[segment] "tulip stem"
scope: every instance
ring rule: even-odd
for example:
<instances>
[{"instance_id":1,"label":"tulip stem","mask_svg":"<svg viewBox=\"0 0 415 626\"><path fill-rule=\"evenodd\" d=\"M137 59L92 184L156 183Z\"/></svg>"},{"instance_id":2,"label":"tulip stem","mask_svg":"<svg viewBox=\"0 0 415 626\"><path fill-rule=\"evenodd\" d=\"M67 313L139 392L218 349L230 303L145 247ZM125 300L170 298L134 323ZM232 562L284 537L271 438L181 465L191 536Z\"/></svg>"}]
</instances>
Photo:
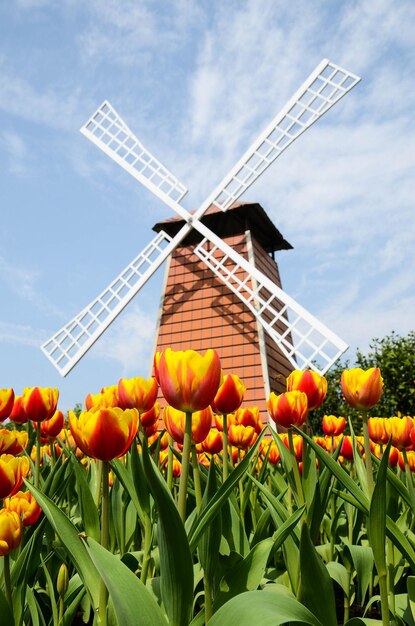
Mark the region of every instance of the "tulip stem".
<instances>
[{"instance_id":1,"label":"tulip stem","mask_svg":"<svg viewBox=\"0 0 415 626\"><path fill-rule=\"evenodd\" d=\"M97 465L101 466L102 486L101 515L101 546L106 549L108 549L109 537L109 467L107 461L99 461ZM99 601L99 620L100 626L107 626L107 613L108 591L102 578L100 582Z\"/></svg>"},{"instance_id":2,"label":"tulip stem","mask_svg":"<svg viewBox=\"0 0 415 626\"><path fill-rule=\"evenodd\" d=\"M35 468L34 485L37 489L39 488L40 472L40 460L41 434L40 423L37 423L36 434L36 447Z\"/></svg>"},{"instance_id":3,"label":"tulip stem","mask_svg":"<svg viewBox=\"0 0 415 626\"><path fill-rule=\"evenodd\" d=\"M195 494L197 511L200 511L202 504L202 493L199 467L196 449L196 445L192 444L192 463Z\"/></svg>"},{"instance_id":4,"label":"tulip stem","mask_svg":"<svg viewBox=\"0 0 415 626\"><path fill-rule=\"evenodd\" d=\"M228 431L227 418L227 414L223 414L223 428L222 432L223 452L223 482L225 482L228 476L228 462L229 464L228 455Z\"/></svg>"},{"instance_id":5,"label":"tulip stem","mask_svg":"<svg viewBox=\"0 0 415 626\"><path fill-rule=\"evenodd\" d=\"M288 432L289 446L293 461L293 471L296 488L297 494L297 501L300 506L304 504L304 497L300 475L299 470L298 463L296 458L293 440L293 436L292 429L289 427Z\"/></svg>"},{"instance_id":6,"label":"tulip stem","mask_svg":"<svg viewBox=\"0 0 415 626\"><path fill-rule=\"evenodd\" d=\"M144 585L147 579L149 566L151 558L152 534L152 524L150 516L146 514L144 520L144 537L143 564L141 573L140 578Z\"/></svg>"},{"instance_id":7,"label":"tulip stem","mask_svg":"<svg viewBox=\"0 0 415 626\"><path fill-rule=\"evenodd\" d=\"M184 524L186 517L186 507L187 485L189 470L189 466L191 447L192 421L192 412L186 412L184 437L183 442L182 463L179 487L178 504L178 510L182 521Z\"/></svg>"},{"instance_id":8,"label":"tulip stem","mask_svg":"<svg viewBox=\"0 0 415 626\"><path fill-rule=\"evenodd\" d=\"M370 498L372 497L374 488L373 471L371 453L370 444L370 440L368 426L368 416L366 411L362 412L363 426L364 441L365 461L367 477L369 497Z\"/></svg>"},{"instance_id":9,"label":"tulip stem","mask_svg":"<svg viewBox=\"0 0 415 626\"><path fill-rule=\"evenodd\" d=\"M7 602L12 612L13 612L12 591L11 585L10 568L10 555L6 554L4 557L4 568L3 566L4 584L5 594Z\"/></svg>"},{"instance_id":10,"label":"tulip stem","mask_svg":"<svg viewBox=\"0 0 415 626\"><path fill-rule=\"evenodd\" d=\"M172 435L168 435L168 444L169 442L168 448L167 471L167 485L170 492L172 492L173 480L173 440L171 436Z\"/></svg>"}]
</instances>

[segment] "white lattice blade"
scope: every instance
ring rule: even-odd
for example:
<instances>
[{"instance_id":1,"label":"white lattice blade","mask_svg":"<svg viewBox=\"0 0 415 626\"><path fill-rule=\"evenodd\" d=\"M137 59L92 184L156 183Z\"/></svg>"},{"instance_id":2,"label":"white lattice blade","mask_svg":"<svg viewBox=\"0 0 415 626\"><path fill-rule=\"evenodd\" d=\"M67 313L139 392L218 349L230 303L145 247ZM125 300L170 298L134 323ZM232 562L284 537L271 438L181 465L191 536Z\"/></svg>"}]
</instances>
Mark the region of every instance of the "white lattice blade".
<instances>
[{"instance_id":1,"label":"white lattice blade","mask_svg":"<svg viewBox=\"0 0 415 626\"><path fill-rule=\"evenodd\" d=\"M150 243L117 277L105 290L73 319L56 333L41 346L42 351L62 375L66 376L69 372L154 273L177 245L177 241L184 237L191 229L186 224L173 240L165 231L160 231Z\"/></svg>"},{"instance_id":2,"label":"white lattice blade","mask_svg":"<svg viewBox=\"0 0 415 626\"><path fill-rule=\"evenodd\" d=\"M149 189L162 200L170 198L179 203L187 192L186 187L163 165L147 150L125 123L109 102L105 101L80 130L85 136L141 183Z\"/></svg>"},{"instance_id":3,"label":"white lattice blade","mask_svg":"<svg viewBox=\"0 0 415 626\"><path fill-rule=\"evenodd\" d=\"M238 162L205 201L197 213L197 217L201 216L210 205L214 204L225 212L291 144L346 94L360 81L359 77L325 59L319 64L289 101L250 147Z\"/></svg>"},{"instance_id":4,"label":"white lattice blade","mask_svg":"<svg viewBox=\"0 0 415 626\"><path fill-rule=\"evenodd\" d=\"M269 334L295 369L313 369L323 375L348 347L346 343L240 255L212 233L195 248L194 252L245 304ZM203 224L195 223L195 227L203 226L201 230L205 228Z\"/></svg>"}]
</instances>

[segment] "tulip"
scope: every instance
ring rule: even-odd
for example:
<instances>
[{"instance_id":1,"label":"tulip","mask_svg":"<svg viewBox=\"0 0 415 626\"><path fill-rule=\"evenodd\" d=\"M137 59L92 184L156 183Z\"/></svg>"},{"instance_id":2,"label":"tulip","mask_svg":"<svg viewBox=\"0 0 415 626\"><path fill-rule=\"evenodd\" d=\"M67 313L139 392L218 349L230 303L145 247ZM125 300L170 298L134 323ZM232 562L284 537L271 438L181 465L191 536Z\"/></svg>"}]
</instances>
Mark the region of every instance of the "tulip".
<instances>
[{"instance_id":1,"label":"tulip","mask_svg":"<svg viewBox=\"0 0 415 626\"><path fill-rule=\"evenodd\" d=\"M14 400L14 389L0 389L0 421L3 421L10 416L10 414L13 408Z\"/></svg>"},{"instance_id":2,"label":"tulip","mask_svg":"<svg viewBox=\"0 0 415 626\"><path fill-rule=\"evenodd\" d=\"M143 427L147 428L148 427L158 423L160 412L160 406L159 402L155 402L155 404L147 411L143 413L140 413L140 421Z\"/></svg>"},{"instance_id":3,"label":"tulip","mask_svg":"<svg viewBox=\"0 0 415 626\"><path fill-rule=\"evenodd\" d=\"M285 428L289 428L294 425L298 427L302 426L307 419L308 405L307 395L303 392L299 391L290 391L277 395L272 391L267 402L267 406L270 416L277 425Z\"/></svg>"},{"instance_id":4,"label":"tulip","mask_svg":"<svg viewBox=\"0 0 415 626\"><path fill-rule=\"evenodd\" d=\"M407 464L408 468L412 473L415 472L415 451L409 450L411 451L406 451L406 456ZM402 471L406 471L405 462L405 456L403 453L404 451L400 452L399 453L399 465Z\"/></svg>"},{"instance_id":5,"label":"tulip","mask_svg":"<svg viewBox=\"0 0 415 626\"><path fill-rule=\"evenodd\" d=\"M73 411L68 412L69 426L76 444L87 456L104 461L108 461L124 455L128 451L137 432L139 415L136 409L123 410L117 407L112 408L96 407L88 411L84 411L77 417Z\"/></svg>"},{"instance_id":6,"label":"tulip","mask_svg":"<svg viewBox=\"0 0 415 626\"><path fill-rule=\"evenodd\" d=\"M88 411L95 407L115 408L119 406L118 392L118 388L115 384L111 386L102 388L100 393L96 394L89 394L86 396L85 403L86 410Z\"/></svg>"},{"instance_id":7,"label":"tulip","mask_svg":"<svg viewBox=\"0 0 415 626\"><path fill-rule=\"evenodd\" d=\"M5 556L19 546L22 536L22 522L19 516L16 512L5 509L0 510L0 556Z\"/></svg>"},{"instance_id":8,"label":"tulip","mask_svg":"<svg viewBox=\"0 0 415 626\"><path fill-rule=\"evenodd\" d=\"M216 454L222 451L223 447L222 435L220 431L215 428L211 428L205 439L202 442L202 447L204 451L210 454Z\"/></svg>"},{"instance_id":9,"label":"tulip","mask_svg":"<svg viewBox=\"0 0 415 626\"><path fill-rule=\"evenodd\" d=\"M23 452L26 447L28 439L28 433L25 431L10 431L7 429L0 429L0 454L10 454L16 456Z\"/></svg>"},{"instance_id":10,"label":"tulip","mask_svg":"<svg viewBox=\"0 0 415 626\"><path fill-rule=\"evenodd\" d=\"M173 408L185 412L193 412L202 410L209 406L213 401L221 381L221 372L219 356L215 350L209 349L202 355L192 350L176 351L167 348L161 355L159 362L159 380L161 389L166 400Z\"/></svg>"},{"instance_id":11,"label":"tulip","mask_svg":"<svg viewBox=\"0 0 415 626\"><path fill-rule=\"evenodd\" d=\"M326 436L337 436L343 433L346 425L346 421L344 417L338 417L331 415L324 415L322 422L323 431Z\"/></svg>"},{"instance_id":12,"label":"tulip","mask_svg":"<svg viewBox=\"0 0 415 626\"><path fill-rule=\"evenodd\" d=\"M268 462L272 464L272 465L276 465L280 460L280 455L278 447L274 440L270 438L266 438L261 441L260 448L260 452L264 459L268 456Z\"/></svg>"},{"instance_id":13,"label":"tulip","mask_svg":"<svg viewBox=\"0 0 415 626\"><path fill-rule=\"evenodd\" d=\"M32 388L26 388L22 395L22 408L28 419L38 422L50 419L55 413L59 395L58 389L34 387Z\"/></svg>"},{"instance_id":14,"label":"tulip","mask_svg":"<svg viewBox=\"0 0 415 626\"><path fill-rule=\"evenodd\" d=\"M16 512L22 520L24 526L26 527L36 523L41 513L41 508L30 491L25 492L19 491L11 497L6 498L4 502L4 507L9 510Z\"/></svg>"},{"instance_id":15,"label":"tulip","mask_svg":"<svg viewBox=\"0 0 415 626\"><path fill-rule=\"evenodd\" d=\"M175 409L170 406L165 406L163 412L163 421L167 431L175 442L183 444L184 440L186 414L182 411ZM213 414L210 405L203 410L192 412L191 443L201 443L207 436L212 424Z\"/></svg>"},{"instance_id":16,"label":"tulip","mask_svg":"<svg viewBox=\"0 0 415 626\"><path fill-rule=\"evenodd\" d=\"M240 424L246 426L252 426L258 435L263 429L263 425L259 413L259 408L256 406L252 407L246 407L237 409L233 415L233 419L235 424ZM232 418L229 422L232 423Z\"/></svg>"},{"instance_id":17,"label":"tulip","mask_svg":"<svg viewBox=\"0 0 415 626\"><path fill-rule=\"evenodd\" d=\"M22 424L28 422L28 417L24 411L22 407L22 396L16 396L15 398L13 407L9 417L10 421Z\"/></svg>"},{"instance_id":18,"label":"tulip","mask_svg":"<svg viewBox=\"0 0 415 626\"><path fill-rule=\"evenodd\" d=\"M161 437L159 432L157 432L157 433L149 437L148 438L148 445L149 447L155 443L157 441L158 441L159 449L161 450L165 450L168 448L169 442L169 436L167 432L165 432L161 435Z\"/></svg>"},{"instance_id":19,"label":"tulip","mask_svg":"<svg viewBox=\"0 0 415 626\"><path fill-rule=\"evenodd\" d=\"M39 425L35 422L35 428L40 428L41 437L46 438L54 438L58 436L64 426L64 415L61 410L56 410L54 414L50 419L40 422Z\"/></svg>"},{"instance_id":20,"label":"tulip","mask_svg":"<svg viewBox=\"0 0 415 626\"><path fill-rule=\"evenodd\" d=\"M399 450L395 447L391 446L389 454L389 463L392 467L396 467L398 463L400 456ZM374 444L374 447L373 452L376 457L380 459L382 458L383 450L383 446L380 444Z\"/></svg>"},{"instance_id":21,"label":"tulip","mask_svg":"<svg viewBox=\"0 0 415 626\"><path fill-rule=\"evenodd\" d=\"M412 443L411 438L411 433L413 430L413 420L408 415L403 417L391 417L385 420L384 425L387 438L392 437L392 444L400 450L410 447Z\"/></svg>"},{"instance_id":22,"label":"tulip","mask_svg":"<svg viewBox=\"0 0 415 626\"><path fill-rule=\"evenodd\" d=\"M237 375L225 374L223 378L223 381L219 388L211 405L214 412L215 413L227 414L235 412L241 405L246 389L241 380Z\"/></svg>"},{"instance_id":23,"label":"tulip","mask_svg":"<svg viewBox=\"0 0 415 626\"><path fill-rule=\"evenodd\" d=\"M353 369L343 371L341 378L341 386L343 394L348 404L354 408L362 410L368 410L375 406L381 397L383 389L383 380L379 368L372 368L365 370L358 368L351 368Z\"/></svg>"},{"instance_id":24,"label":"tulip","mask_svg":"<svg viewBox=\"0 0 415 626\"><path fill-rule=\"evenodd\" d=\"M287 391L300 391L306 394L308 401L308 410L312 410L319 407L325 399L327 392L327 381L324 376L322 376L316 372L308 370L303 371L299 370L294 370L287 379Z\"/></svg>"},{"instance_id":25,"label":"tulip","mask_svg":"<svg viewBox=\"0 0 415 626\"><path fill-rule=\"evenodd\" d=\"M241 424L232 424L229 428L228 435L229 439L229 443L236 448L245 450L253 443L256 438L256 434L255 429L251 426L245 426Z\"/></svg>"},{"instance_id":26,"label":"tulip","mask_svg":"<svg viewBox=\"0 0 415 626\"><path fill-rule=\"evenodd\" d=\"M303 438L297 434L292 434L293 451L294 455L297 461L302 461L303 449ZM285 433L281 433L280 437L282 441L288 450L290 450L289 434Z\"/></svg>"},{"instance_id":27,"label":"tulip","mask_svg":"<svg viewBox=\"0 0 415 626\"><path fill-rule=\"evenodd\" d=\"M159 364L162 353L161 351L157 351L154 356L153 363L154 376L156 379L158 384L160 384L159 377Z\"/></svg>"},{"instance_id":28,"label":"tulip","mask_svg":"<svg viewBox=\"0 0 415 626\"><path fill-rule=\"evenodd\" d=\"M387 419L379 417L372 417L368 419L368 428L369 436L372 442L376 444L387 444L389 440L389 436L386 431L386 425Z\"/></svg>"},{"instance_id":29,"label":"tulip","mask_svg":"<svg viewBox=\"0 0 415 626\"><path fill-rule=\"evenodd\" d=\"M123 378L118 381L118 391L119 405L122 409L135 408L141 413L148 411L152 408L156 401L158 392L158 385L155 378L146 379L139 377L128 379Z\"/></svg>"},{"instance_id":30,"label":"tulip","mask_svg":"<svg viewBox=\"0 0 415 626\"><path fill-rule=\"evenodd\" d=\"M331 451L331 436L322 437L320 436L313 436L313 440L322 448L327 451Z\"/></svg>"},{"instance_id":31,"label":"tulip","mask_svg":"<svg viewBox=\"0 0 415 626\"><path fill-rule=\"evenodd\" d=\"M29 472L30 466L28 459L25 457L16 457L10 454L2 454L0 457L0 500L15 493L19 490L23 482L23 478L26 477Z\"/></svg>"}]
</instances>

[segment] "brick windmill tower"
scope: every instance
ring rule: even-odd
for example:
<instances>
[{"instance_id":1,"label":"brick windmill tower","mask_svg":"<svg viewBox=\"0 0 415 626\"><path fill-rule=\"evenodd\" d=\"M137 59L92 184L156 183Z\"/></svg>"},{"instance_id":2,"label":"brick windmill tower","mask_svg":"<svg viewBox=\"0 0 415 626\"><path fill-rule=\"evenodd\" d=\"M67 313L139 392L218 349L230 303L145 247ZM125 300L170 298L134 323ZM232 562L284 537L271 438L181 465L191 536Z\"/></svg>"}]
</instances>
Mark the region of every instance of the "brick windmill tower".
<instances>
[{"instance_id":1,"label":"brick windmill tower","mask_svg":"<svg viewBox=\"0 0 415 626\"><path fill-rule=\"evenodd\" d=\"M246 387L244 406L259 406L262 417L266 415L266 399L271 391L282 392L285 388L285 378L294 367L245 303L223 282L218 278L194 252L195 247L203 239L197 230L192 230L175 250L167 263L156 338L156 350L161 351L169 347L175 350L190 348L202 352L211 347L218 351L224 372L237 374L243 381ZM275 261L275 252L292 248L272 222L260 204L239 202L234 204L224 213L212 205L201 220L206 226L243 257L253 267L258 269L281 289L281 283L278 267ZM165 231L173 238L185 223L177 217L156 224L153 228L156 232ZM241 267L239 271L240 281L253 279ZM285 330L280 322L280 334Z\"/></svg>"},{"instance_id":2,"label":"brick windmill tower","mask_svg":"<svg viewBox=\"0 0 415 626\"><path fill-rule=\"evenodd\" d=\"M188 190L139 140L108 101L104 102L80 130L86 137L180 217L156 225L157 235L97 297L41 346L43 352L62 375L66 376L165 261L169 263L158 336L158 348L169 346L179 348L190 347L200 350L214 346L220 350L224 369L241 376L248 388L246 401L264 407L264 399L270 389L277 389L289 370L311 368L323 374L347 348L347 344L281 289L278 269L270 254L290 246L271 222L259 204L237 202L243 194L283 152L359 82L359 77L325 59L316 68L196 211L190 212L181 204Z\"/></svg>"}]
</instances>

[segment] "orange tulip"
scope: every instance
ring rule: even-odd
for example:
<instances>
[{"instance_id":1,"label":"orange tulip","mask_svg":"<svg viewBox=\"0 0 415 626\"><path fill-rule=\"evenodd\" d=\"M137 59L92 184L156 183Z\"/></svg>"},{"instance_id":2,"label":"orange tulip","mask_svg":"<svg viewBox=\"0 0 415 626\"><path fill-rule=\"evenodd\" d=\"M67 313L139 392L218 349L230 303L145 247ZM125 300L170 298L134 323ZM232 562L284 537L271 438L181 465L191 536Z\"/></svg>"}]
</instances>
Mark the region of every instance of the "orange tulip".
<instances>
[{"instance_id":1,"label":"orange tulip","mask_svg":"<svg viewBox=\"0 0 415 626\"><path fill-rule=\"evenodd\" d=\"M41 437L46 438L53 438L58 436L64 426L64 415L61 410L56 410L54 414L50 419L40 422L39 425L35 422L35 428L40 427Z\"/></svg>"},{"instance_id":2,"label":"orange tulip","mask_svg":"<svg viewBox=\"0 0 415 626\"><path fill-rule=\"evenodd\" d=\"M272 465L276 465L280 460L280 455L278 447L274 440L270 438L266 438L261 441L260 446L260 453L265 459L268 453L268 462L272 464Z\"/></svg>"},{"instance_id":3,"label":"orange tulip","mask_svg":"<svg viewBox=\"0 0 415 626\"><path fill-rule=\"evenodd\" d=\"M331 415L323 415L322 425L323 431L326 436L337 436L343 433L346 425L346 421L344 417L338 417Z\"/></svg>"},{"instance_id":4,"label":"orange tulip","mask_svg":"<svg viewBox=\"0 0 415 626\"><path fill-rule=\"evenodd\" d=\"M160 384L159 377L159 365L160 359L162 352L158 351L154 354L153 365L154 377L155 377L158 384Z\"/></svg>"},{"instance_id":5,"label":"orange tulip","mask_svg":"<svg viewBox=\"0 0 415 626\"><path fill-rule=\"evenodd\" d=\"M34 387L32 388L26 388L22 395L22 408L28 419L38 422L50 419L55 413L59 396L59 392L58 389Z\"/></svg>"},{"instance_id":6,"label":"orange tulip","mask_svg":"<svg viewBox=\"0 0 415 626\"><path fill-rule=\"evenodd\" d=\"M120 379L118 383L118 390L119 406L124 409L131 408L136 408L141 413L148 411L152 408L156 401L158 392L158 385L155 378L146 379L139 377L128 379Z\"/></svg>"},{"instance_id":7,"label":"orange tulip","mask_svg":"<svg viewBox=\"0 0 415 626\"><path fill-rule=\"evenodd\" d=\"M174 441L183 445L185 428L185 420L186 416L184 412L176 409L171 406L165 406L163 412L163 420L167 431ZM192 412L192 430L191 439L193 443L201 443L207 436L212 424L213 414L209 405L205 409L198 411Z\"/></svg>"},{"instance_id":8,"label":"orange tulip","mask_svg":"<svg viewBox=\"0 0 415 626\"><path fill-rule=\"evenodd\" d=\"M349 405L356 409L367 410L375 406L381 397L383 389L383 380L379 368L369 368L367 371L360 368L351 368L353 369L343 371L341 378L341 387L344 396Z\"/></svg>"},{"instance_id":9,"label":"orange tulip","mask_svg":"<svg viewBox=\"0 0 415 626\"><path fill-rule=\"evenodd\" d=\"M335 449L337 449L337 446L340 445L340 441L342 441L340 453L341 456L350 461L353 460L354 454L353 456L353 451L352 436L340 436L335 438Z\"/></svg>"},{"instance_id":10,"label":"orange tulip","mask_svg":"<svg viewBox=\"0 0 415 626\"><path fill-rule=\"evenodd\" d=\"M396 467L397 464L399 460L399 456L400 452L399 451L396 447L392 446L391 445L389 456L389 462L392 467ZM373 452L377 458L381 459L382 458L383 450L383 446L380 444L375 444L374 447Z\"/></svg>"},{"instance_id":11,"label":"orange tulip","mask_svg":"<svg viewBox=\"0 0 415 626\"><path fill-rule=\"evenodd\" d=\"M52 456L52 451L51 446L48 442L47 444L40 446L40 464L43 465L44 460L45 456L51 458ZM62 452L62 448L55 442L54 446L56 458L60 456ZM33 447L30 454L30 458L34 463L36 460L36 447Z\"/></svg>"},{"instance_id":12,"label":"orange tulip","mask_svg":"<svg viewBox=\"0 0 415 626\"><path fill-rule=\"evenodd\" d=\"M25 457L16 457L10 454L2 454L0 457L0 499L2 499L13 494L19 490L23 482L23 478L26 477L29 472L30 468L29 460Z\"/></svg>"},{"instance_id":13,"label":"orange tulip","mask_svg":"<svg viewBox=\"0 0 415 626\"><path fill-rule=\"evenodd\" d=\"M399 449L407 448L411 446L411 432L414 426L412 418L408 416L401 417L391 417L385 420L384 425L387 438L392 437L392 444Z\"/></svg>"},{"instance_id":14,"label":"orange tulip","mask_svg":"<svg viewBox=\"0 0 415 626\"><path fill-rule=\"evenodd\" d=\"M293 434L293 440L294 456L298 462L302 461L303 447L303 438L297 434ZM289 451L290 449L289 439L287 433L283 433L279 435L282 441Z\"/></svg>"},{"instance_id":15,"label":"orange tulip","mask_svg":"<svg viewBox=\"0 0 415 626\"><path fill-rule=\"evenodd\" d=\"M415 472L415 451L410 450L406 452L408 464L409 468L411 472ZM405 471L405 465L403 453L399 451L399 465L402 471Z\"/></svg>"},{"instance_id":16,"label":"orange tulip","mask_svg":"<svg viewBox=\"0 0 415 626\"><path fill-rule=\"evenodd\" d=\"M215 413L227 414L235 412L240 406L242 402L246 389L241 380L237 375L225 374L223 378L223 381L219 388L211 405L214 412Z\"/></svg>"},{"instance_id":17,"label":"orange tulip","mask_svg":"<svg viewBox=\"0 0 415 626\"><path fill-rule=\"evenodd\" d=\"M368 426L369 436L372 442L376 444L387 444L389 439L385 426L386 426L387 419L378 417L372 417L368 419Z\"/></svg>"},{"instance_id":18,"label":"orange tulip","mask_svg":"<svg viewBox=\"0 0 415 626\"><path fill-rule=\"evenodd\" d=\"M147 428L148 427L158 423L160 412L160 406L159 402L155 402L155 403L149 410L145 412L140 414L140 421L143 427Z\"/></svg>"},{"instance_id":19,"label":"orange tulip","mask_svg":"<svg viewBox=\"0 0 415 626\"><path fill-rule=\"evenodd\" d=\"M128 451L137 432L139 416L136 409L123 410L117 407L96 407L88 411L82 412L78 419L73 411L69 411L68 417L70 429L76 444L87 456L104 461L108 461L124 455Z\"/></svg>"},{"instance_id":20,"label":"orange tulip","mask_svg":"<svg viewBox=\"0 0 415 626\"><path fill-rule=\"evenodd\" d=\"M180 477L181 473L181 464L179 460L174 456L173 455L173 460L172 471L173 477L177 478ZM160 452L160 463L162 468L167 468L168 466L168 451L164 450Z\"/></svg>"},{"instance_id":21,"label":"orange tulip","mask_svg":"<svg viewBox=\"0 0 415 626\"><path fill-rule=\"evenodd\" d=\"M89 394L86 396L85 403L86 410L88 411L95 407L115 408L119 406L118 392L118 388L115 384L111 386L102 388L100 393L96 394Z\"/></svg>"},{"instance_id":22,"label":"orange tulip","mask_svg":"<svg viewBox=\"0 0 415 626\"><path fill-rule=\"evenodd\" d=\"M14 389L0 389L0 421L3 421L10 416L10 414L13 408L14 400Z\"/></svg>"},{"instance_id":23,"label":"orange tulip","mask_svg":"<svg viewBox=\"0 0 415 626\"><path fill-rule=\"evenodd\" d=\"M26 527L36 523L42 511L39 505L30 491L25 492L19 491L14 495L5 499L4 506L8 510L16 512L22 520L24 526Z\"/></svg>"},{"instance_id":24,"label":"orange tulip","mask_svg":"<svg viewBox=\"0 0 415 626\"><path fill-rule=\"evenodd\" d=\"M202 447L204 451L210 454L213 454L221 452L223 448L223 441L221 432L215 428L211 428L205 439L202 442Z\"/></svg>"},{"instance_id":25,"label":"orange tulip","mask_svg":"<svg viewBox=\"0 0 415 626\"><path fill-rule=\"evenodd\" d=\"M316 372L308 370L303 371L299 370L295 370L287 377L287 391L300 391L306 394L308 401L308 410L312 410L319 407L325 399L327 392L327 381L324 376L322 376Z\"/></svg>"},{"instance_id":26,"label":"orange tulip","mask_svg":"<svg viewBox=\"0 0 415 626\"><path fill-rule=\"evenodd\" d=\"M251 426L245 426L241 424L230 424L228 431L228 440L231 445L237 448L245 450L251 445L253 444L256 439L256 434L255 429Z\"/></svg>"},{"instance_id":27,"label":"orange tulip","mask_svg":"<svg viewBox=\"0 0 415 626\"><path fill-rule=\"evenodd\" d=\"M258 435L263 429L263 425L259 413L259 408L256 406L252 407L246 407L237 409L231 418L229 422L231 424L233 420L235 424L240 424L246 426L252 426Z\"/></svg>"},{"instance_id":28,"label":"orange tulip","mask_svg":"<svg viewBox=\"0 0 415 626\"><path fill-rule=\"evenodd\" d=\"M202 355L192 350L176 351L167 348L162 354L159 361L159 371L160 387L167 402L175 409L186 412L193 412L202 410L209 406L214 398L221 382L221 370L219 356L215 350L209 349Z\"/></svg>"},{"instance_id":29,"label":"orange tulip","mask_svg":"<svg viewBox=\"0 0 415 626\"><path fill-rule=\"evenodd\" d=\"M278 395L271 391L267 404L268 411L271 417L276 424L285 428L289 428L294 425L300 427L307 420L308 404L307 395L303 392L294 390Z\"/></svg>"},{"instance_id":30,"label":"orange tulip","mask_svg":"<svg viewBox=\"0 0 415 626\"><path fill-rule=\"evenodd\" d=\"M23 424L27 422L28 418L22 407L22 396L15 396L14 404L11 412L9 418L11 422Z\"/></svg>"},{"instance_id":31,"label":"orange tulip","mask_svg":"<svg viewBox=\"0 0 415 626\"><path fill-rule=\"evenodd\" d=\"M153 435L149 437L148 438L148 445L150 446L158 440L159 440L159 449L161 450L165 450L167 449L169 444L169 440L168 433L166 432L165 431L161 437L159 432L158 432Z\"/></svg>"},{"instance_id":32,"label":"orange tulip","mask_svg":"<svg viewBox=\"0 0 415 626\"><path fill-rule=\"evenodd\" d=\"M313 436L313 439L319 446L327 451L330 451L331 447L331 436L325 437L317 436Z\"/></svg>"},{"instance_id":33,"label":"orange tulip","mask_svg":"<svg viewBox=\"0 0 415 626\"><path fill-rule=\"evenodd\" d=\"M5 509L0 510L0 556L5 556L19 546L22 536L23 527L22 522L19 516L16 512Z\"/></svg>"},{"instance_id":34,"label":"orange tulip","mask_svg":"<svg viewBox=\"0 0 415 626\"><path fill-rule=\"evenodd\" d=\"M26 431L10 431L7 429L0 429L0 454L10 454L16 456L23 452L26 447L28 439L28 435Z\"/></svg>"}]
</instances>

